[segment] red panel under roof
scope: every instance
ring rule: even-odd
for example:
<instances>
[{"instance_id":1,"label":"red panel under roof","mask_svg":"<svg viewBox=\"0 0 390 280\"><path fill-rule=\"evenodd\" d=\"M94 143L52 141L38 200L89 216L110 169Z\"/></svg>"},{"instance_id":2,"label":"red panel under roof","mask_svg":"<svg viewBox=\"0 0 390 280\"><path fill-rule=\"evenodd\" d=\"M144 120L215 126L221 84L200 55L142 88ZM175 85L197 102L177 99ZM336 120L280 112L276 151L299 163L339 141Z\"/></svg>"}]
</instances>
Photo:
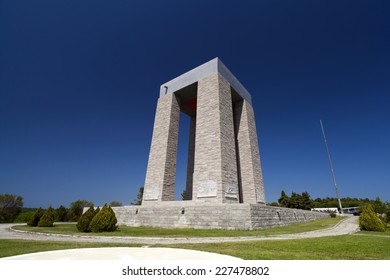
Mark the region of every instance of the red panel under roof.
<instances>
[{"instance_id":1,"label":"red panel under roof","mask_svg":"<svg viewBox=\"0 0 390 280\"><path fill-rule=\"evenodd\" d=\"M197 103L197 99L195 98L187 100L182 104L187 110L191 110L190 111L195 113L196 111Z\"/></svg>"}]
</instances>

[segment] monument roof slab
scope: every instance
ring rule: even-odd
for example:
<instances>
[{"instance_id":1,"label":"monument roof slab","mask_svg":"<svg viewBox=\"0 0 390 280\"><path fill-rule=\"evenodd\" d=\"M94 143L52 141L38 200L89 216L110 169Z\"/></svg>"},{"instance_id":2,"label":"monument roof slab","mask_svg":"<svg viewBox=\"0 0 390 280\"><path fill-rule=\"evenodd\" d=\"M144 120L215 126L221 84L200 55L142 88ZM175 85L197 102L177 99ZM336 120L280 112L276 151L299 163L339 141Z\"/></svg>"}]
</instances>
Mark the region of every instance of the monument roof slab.
<instances>
[{"instance_id":1,"label":"monument roof slab","mask_svg":"<svg viewBox=\"0 0 390 280\"><path fill-rule=\"evenodd\" d=\"M228 81L231 86L240 96L251 104L251 95L226 66L222 62L218 57L217 57L169 81L161 85L160 90L160 97L165 96L163 95L171 94L200 80L214 73L219 73Z\"/></svg>"}]
</instances>

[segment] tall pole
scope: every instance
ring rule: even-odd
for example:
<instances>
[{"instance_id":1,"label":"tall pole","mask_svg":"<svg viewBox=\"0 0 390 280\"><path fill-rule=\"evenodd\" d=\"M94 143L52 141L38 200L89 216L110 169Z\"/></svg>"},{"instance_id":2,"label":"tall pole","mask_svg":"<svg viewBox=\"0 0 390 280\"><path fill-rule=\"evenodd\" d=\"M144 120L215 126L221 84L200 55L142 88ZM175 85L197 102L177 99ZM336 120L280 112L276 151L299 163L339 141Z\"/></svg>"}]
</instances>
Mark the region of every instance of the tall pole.
<instances>
[{"instance_id":1,"label":"tall pole","mask_svg":"<svg viewBox=\"0 0 390 280\"><path fill-rule=\"evenodd\" d=\"M325 144L328 157L330 167L332 175L334 185L336 192L337 197L340 210L341 213L343 213L343 210L341 202L339 195L339 192L336 180L333 166L331 158L330 153L327 142L324 129L322 122L322 120L320 120L320 123Z\"/></svg>"}]
</instances>

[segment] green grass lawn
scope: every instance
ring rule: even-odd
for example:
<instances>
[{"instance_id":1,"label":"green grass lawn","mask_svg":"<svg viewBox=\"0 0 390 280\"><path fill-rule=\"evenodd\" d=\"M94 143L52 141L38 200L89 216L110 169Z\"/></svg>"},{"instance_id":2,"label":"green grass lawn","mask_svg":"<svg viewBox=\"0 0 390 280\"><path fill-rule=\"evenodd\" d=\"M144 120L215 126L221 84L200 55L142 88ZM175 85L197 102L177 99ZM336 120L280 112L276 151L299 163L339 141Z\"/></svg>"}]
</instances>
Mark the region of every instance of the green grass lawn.
<instances>
[{"instance_id":1,"label":"green grass lawn","mask_svg":"<svg viewBox=\"0 0 390 280\"><path fill-rule=\"evenodd\" d=\"M264 236L291 233L296 233L322 229L333 226L342 220L344 217L338 217L336 218L327 218L299 224L295 224L284 227L262 230L216 230L194 229L168 229L148 227L136 227L120 226L117 231L109 233L82 233L78 232L75 224L57 224L53 227L46 227L13 226L14 229L36 232L52 233L77 235L122 236L133 236L137 237L141 236L146 237L223 237L246 236Z\"/></svg>"},{"instance_id":2,"label":"green grass lawn","mask_svg":"<svg viewBox=\"0 0 390 280\"><path fill-rule=\"evenodd\" d=\"M290 240L279 240L240 242L201 244L156 245L151 247L160 247L179 248L197 250L217 253L229 255L249 260L390 260L390 239L376 236L347 235L343 236ZM128 244L104 243L60 242L44 241L15 240L0 240L0 257L10 256L36 252L66 249L108 247L138 247L142 245Z\"/></svg>"},{"instance_id":3,"label":"green grass lawn","mask_svg":"<svg viewBox=\"0 0 390 280\"><path fill-rule=\"evenodd\" d=\"M390 239L374 236L345 235L343 236L314 238L294 240L276 240L248 242L221 243L215 244L184 244L170 245L171 248L183 248L225 254L249 260L390 260Z\"/></svg>"},{"instance_id":4,"label":"green grass lawn","mask_svg":"<svg viewBox=\"0 0 390 280\"><path fill-rule=\"evenodd\" d=\"M384 232L380 232L366 231L360 232L355 235L367 235L371 236L386 237L390 237L390 224L387 225L387 230Z\"/></svg>"}]
</instances>

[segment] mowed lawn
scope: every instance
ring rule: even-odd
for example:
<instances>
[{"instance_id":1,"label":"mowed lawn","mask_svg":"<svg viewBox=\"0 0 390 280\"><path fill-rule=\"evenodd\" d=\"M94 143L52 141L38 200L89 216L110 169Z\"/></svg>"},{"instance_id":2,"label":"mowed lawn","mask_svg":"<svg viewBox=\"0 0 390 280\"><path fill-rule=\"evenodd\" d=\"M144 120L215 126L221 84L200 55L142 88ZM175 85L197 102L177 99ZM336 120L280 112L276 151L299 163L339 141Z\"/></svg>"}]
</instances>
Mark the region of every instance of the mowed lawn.
<instances>
[{"instance_id":1,"label":"mowed lawn","mask_svg":"<svg viewBox=\"0 0 390 280\"><path fill-rule=\"evenodd\" d=\"M369 236L363 235L348 235L344 236L314 238L295 240L278 240L224 243L200 244L155 245L149 247L164 247L190 249L224 254L234 256L248 260L390 260L390 238L376 235ZM115 247L139 247L143 245L137 244L96 243L45 241L15 240L0 240L0 257L45 251L82 248Z\"/></svg>"},{"instance_id":2,"label":"mowed lawn","mask_svg":"<svg viewBox=\"0 0 390 280\"><path fill-rule=\"evenodd\" d=\"M313 238L294 240L272 240L266 241L244 242L209 244L186 244L170 245L165 247L192 249L230 255L249 260L390 260L390 239L379 235L371 234L373 235L348 235L331 237ZM390 232L388 228L387 232Z\"/></svg>"}]
</instances>

